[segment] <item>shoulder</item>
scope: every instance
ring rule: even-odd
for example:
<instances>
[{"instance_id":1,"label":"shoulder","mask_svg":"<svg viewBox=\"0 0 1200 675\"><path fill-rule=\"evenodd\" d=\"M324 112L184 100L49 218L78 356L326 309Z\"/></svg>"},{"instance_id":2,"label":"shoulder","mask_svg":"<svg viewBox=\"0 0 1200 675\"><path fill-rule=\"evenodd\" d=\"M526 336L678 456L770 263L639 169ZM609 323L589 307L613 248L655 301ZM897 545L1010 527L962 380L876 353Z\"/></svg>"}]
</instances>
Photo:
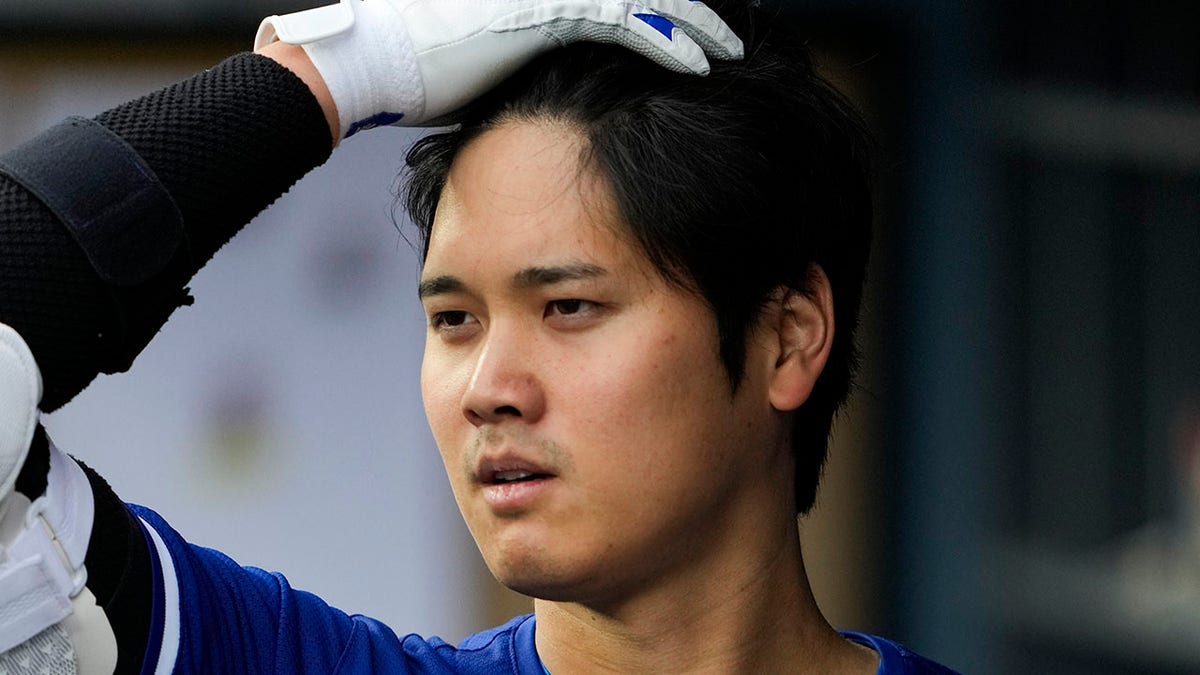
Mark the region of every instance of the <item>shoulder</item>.
<instances>
[{"instance_id":1,"label":"shoulder","mask_svg":"<svg viewBox=\"0 0 1200 675\"><path fill-rule=\"evenodd\" d=\"M157 637L152 636L150 649L176 672L269 672L288 673L317 672L350 675L373 673L418 673L512 675L543 675L534 644L534 621L532 615L518 616L505 624L468 637L456 647L439 638L411 634L399 636L383 623L363 615L347 615L312 594L292 589L283 575L240 565L218 551L188 544L154 511L129 504L130 511L140 518L152 556L154 588L154 612L160 629Z\"/></svg>"},{"instance_id":2,"label":"shoulder","mask_svg":"<svg viewBox=\"0 0 1200 675\"><path fill-rule=\"evenodd\" d=\"M543 669L537 655L534 638L535 622L532 613L515 617L503 625L469 636L459 644L455 657L462 672L496 673L503 672L536 675L542 675Z\"/></svg>"},{"instance_id":3,"label":"shoulder","mask_svg":"<svg viewBox=\"0 0 1200 675\"><path fill-rule=\"evenodd\" d=\"M850 640L874 649L880 656L880 666L876 675L957 675L957 671L933 661L895 642L881 637L854 631L840 631L841 635Z\"/></svg>"},{"instance_id":4,"label":"shoulder","mask_svg":"<svg viewBox=\"0 0 1200 675\"><path fill-rule=\"evenodd\" d=\"M543 670L537 656L534 640L534 622L532 614L516 617L502 625L467 637L455 647L436 637L427 638L414 634L407 635L400 639L406 667L423 672L490 675L542 675ZM372 662L370 668L361 672L403 672L392 663ZM355 668L346 672L360 672ZM347 654L356 650L347 649Z\"/></svg>"}]
</instances>

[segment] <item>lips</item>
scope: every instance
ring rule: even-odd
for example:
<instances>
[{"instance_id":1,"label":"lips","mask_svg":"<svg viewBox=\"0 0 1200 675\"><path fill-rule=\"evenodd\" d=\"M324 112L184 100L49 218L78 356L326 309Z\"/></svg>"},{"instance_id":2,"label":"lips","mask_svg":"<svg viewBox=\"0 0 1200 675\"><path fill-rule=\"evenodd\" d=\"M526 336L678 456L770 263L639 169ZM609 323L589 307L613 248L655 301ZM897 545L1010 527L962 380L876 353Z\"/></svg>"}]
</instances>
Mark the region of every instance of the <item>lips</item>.
<instances>
[{"instance_id":1,"label":"lips","mask_svg":"<svg viewBox=\"0 0 1200 675\"><path fill-rule=\"evenodd\" d=\"M545 474L536 473L524 470L508 470L504 471L496 471L491 478L491 484L503 484L533 480L546 477Z\"/></svg>"},{"instance_id":2,"label":"lips","mask_svg":"<svg viewBox=\"0 0 1200 675\"><path fill-rule=\"evenodd\" d=\"M553 486L558 477L549 469L534 462L506 454L482 458L475 472L475 481L480 485L483 499L497 515L513 515L527 510Z\"/></svg>"},{"instance_id":3,"label":"lips","mask_svg":"<svg viewBox=\"0 0 1200 675\"><path fill-rule=\"evenodd\" d=\"M475 472L475 481L485 486L494 485L500 485L551 478L555 475L548 469L532 462L511 456L500 456L493 458L484 456L480 462Z\"/></svg>"}]
</instances>

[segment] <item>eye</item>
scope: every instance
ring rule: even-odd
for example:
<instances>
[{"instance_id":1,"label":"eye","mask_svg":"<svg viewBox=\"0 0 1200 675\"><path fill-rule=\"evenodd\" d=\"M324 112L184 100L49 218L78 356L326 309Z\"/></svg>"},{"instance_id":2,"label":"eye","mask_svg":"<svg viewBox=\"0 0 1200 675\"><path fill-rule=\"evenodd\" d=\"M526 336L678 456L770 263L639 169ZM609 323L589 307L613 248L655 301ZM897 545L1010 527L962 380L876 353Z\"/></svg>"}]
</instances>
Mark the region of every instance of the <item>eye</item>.
<instances>
[{"instance_id":1,"label":"eye","mask_svg":"<svg viewBox=\"0 0 1200 675\"><path fill-rule=\"evenodd\" d=\"M468 312L460 310L451 310L449 311L441 311L433 313L430 317L429 322L430 327L436 331L442 332L447 331L452 331L467 326L475 321L474 317Z\"/></svg>"},{"instance_id":2,"label":"eye","mask_svg":"<svg viewBox=\"0 0 1200 675\"><path fill-rule=\"evenodd\" d=\"M604 304L592 301L574 298L549 301L546 305L544 311L544 318L554 322L564 329L577 329L590 326L605 313L606 308Z\"/></svg>"},{"instance_id":3,"label":"eye","mask_svg":"<svg viewBox=\"0 0 1200 675\"><path fill-rule=\"evenodd\" d=\"M579 299L564 299L548 302L546 308L546 316L554 314L561 315L575 315L595 307L595 303Z\"/></svg>"}]
</instances>

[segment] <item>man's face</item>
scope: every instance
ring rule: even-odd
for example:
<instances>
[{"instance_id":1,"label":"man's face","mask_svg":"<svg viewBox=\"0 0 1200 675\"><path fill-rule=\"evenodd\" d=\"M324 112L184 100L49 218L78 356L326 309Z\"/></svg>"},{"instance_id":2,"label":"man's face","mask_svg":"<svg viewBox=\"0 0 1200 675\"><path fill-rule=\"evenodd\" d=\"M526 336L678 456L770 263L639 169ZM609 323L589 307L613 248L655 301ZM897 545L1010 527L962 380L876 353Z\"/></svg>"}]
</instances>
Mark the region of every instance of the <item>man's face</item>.
<instances>
[{"instance_id":1,"label":"man's face","mask_svg":"<svg viewBox=\"0 0 1200 675\"><path fill-rule=\"evenodd\" d=\"M618 596L682 570L717 547L734 545L746 508L787 466L779 436L781 424L764 392L769 364L757 333L748 341L747 376L734 394L720 362L713 313L702 300L665 282L635 246L621 236L609 188L589 170L580 168L578 133L560 124L512 122L484 134L460 152L440 200L423 272L421 292L429 323L422 375L424 405L461 511L494 575L514 589L551 600L594 600Z\"/></svg>"}]
</instances>

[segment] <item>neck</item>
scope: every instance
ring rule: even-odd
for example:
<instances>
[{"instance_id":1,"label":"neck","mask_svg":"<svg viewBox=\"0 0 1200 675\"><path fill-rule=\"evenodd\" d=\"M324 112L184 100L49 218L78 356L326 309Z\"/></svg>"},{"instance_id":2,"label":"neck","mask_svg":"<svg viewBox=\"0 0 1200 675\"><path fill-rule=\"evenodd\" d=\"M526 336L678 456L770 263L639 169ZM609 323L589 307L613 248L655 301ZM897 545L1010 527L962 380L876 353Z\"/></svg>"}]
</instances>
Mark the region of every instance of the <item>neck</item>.
<instances>
[{"instance_id":1,"label":"neck","mask_svg":"<svg viewBox=\"0 0 1200 675\"><path fill-rule=\"evenodd\" d=\"M733 549L734 555L717 556L671 574L666 580L613 602L569 602L535 601L537 652L553 674L620 672L684 672L873 673L878 662L875 652L844 640L827 623L817 607L807 580L794 518L776 526L771 547L754 546L743 537ZM762 554L750 560L745 551L758 551ZM769 527L754 528L764 535Z\"/></svg>"}]
</instances>

